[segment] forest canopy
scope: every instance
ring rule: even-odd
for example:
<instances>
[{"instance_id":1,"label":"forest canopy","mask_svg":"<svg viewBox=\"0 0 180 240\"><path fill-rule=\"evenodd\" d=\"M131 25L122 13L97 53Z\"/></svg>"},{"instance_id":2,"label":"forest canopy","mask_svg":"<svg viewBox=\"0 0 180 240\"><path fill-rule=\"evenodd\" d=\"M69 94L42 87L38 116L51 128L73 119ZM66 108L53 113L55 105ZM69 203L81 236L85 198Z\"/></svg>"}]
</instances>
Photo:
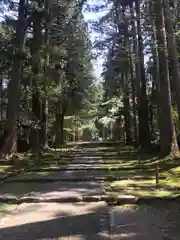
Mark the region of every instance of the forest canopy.
<instances>
[{"instance_id":1,"label":"forest canopy","mask_svg":"<svg viewBox=\"0 0 180 240\"><path fill-rule=\"evenodd\" d=\"M0 68L1 129L0 149L1 155L29 149L36 152L48 146L61 146L65 141L103 139L119 141L121 139L127 143L146 151L157 151L162 155L176 154L180 151L178 147L180 112L180 100L179 39L180 5L177 0L158 0L154 1L146 0L120 0L96 1L74 0L53 1L45 0L32 0L7 1L0 0L1 18L0 33L1 49ZM101 79L97 79L94 73L94 57L104 57ZM88 13L92 14L101 13L101 17L86 22L84 16ZM91 36L92 32L98 36L92 43Z\"/></svg>"}]
</instances>

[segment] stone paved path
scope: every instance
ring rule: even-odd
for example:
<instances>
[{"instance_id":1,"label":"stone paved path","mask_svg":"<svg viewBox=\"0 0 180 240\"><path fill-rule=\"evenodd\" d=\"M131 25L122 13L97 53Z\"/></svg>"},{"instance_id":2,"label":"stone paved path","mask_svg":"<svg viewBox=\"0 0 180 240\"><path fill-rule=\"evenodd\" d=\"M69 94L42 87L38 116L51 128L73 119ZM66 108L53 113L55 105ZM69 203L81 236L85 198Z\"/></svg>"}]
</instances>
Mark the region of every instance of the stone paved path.
<instances>
[{"instance_id":1,"label":"stone paved path","mask_svg":"<svg viewBox=\"0 0 180 240\"><path fill-rule=\"evenodd\" d=\"M11 214L4 217L0 222L0 239L7 240L19 240L24 239L28 240L41 239L72 239L85 240L83 239L96 240L107 239L108 227L108 208L106 204L102 202L97 203L93 203L59 204L55 203L21 204ZM57 182L51 183L36 184L26 191L24 191L25 194L50 197L77 196L97 195L104 194L103 183L89 182ZM69 165L69 168L76 167L83 169L83 166L87 167L91 167L91 164L83 165L75 165L75 162L83 162L94 159L92 158L86 158L96 149L89 149L86 153L82 152L81 157L75 156L73 163ZM80 172L74 171L53 173L57 176L62 177L82 177L87 175L86 171L81 170ZM103 166L101 157L96 157L95 161L98 162L92 167L101 167ZM1 193L3 192L7 194L13 193L13 191L8 192L7 187L10 184L5 184L1 188ZM21 187L23 184L13 183L10 189ZM93 176L93 171L89 174Z\"/></svg>"},{"instance_id":2,"label":"stone paved path","mask_svg":"<svg viewBox=\"0 0 180 240\"><path fill-rule=\"evenodd\" d=\"M180 240L180 206L172 204L163 206L163 203L156 207L152 206L122 206L112 207L103 202L97 203L77 203L71 204L43 203L21 204L10 214L0 219L0 240L29 240L42 239L87 240L152 240ZM104 194L104 186L103 182L55 182L53 183L34 184L26 183L6 183L0 187L0 193L21 195L26 194L31 195L48 197L79 196L91 196ZM85 167L103 167L103 162L101 156L93 158L92 154L98 152L95 146L76 155L71 164L69 164L69 168L78 167L82 170L80 172L75 171L51 173L61 177L84 177L88 175L94 175L98 172L87 173L81 169ZM175 219L171 213L174 208L178 213ZM95 159L96 164L79 164L82 162L94 162Z\"/></svg>"},{"instance_id":3,"label":"stone paved path","mask_svg":"<svg viewBox=\"0 0 180 240\"><path fill-rule=\"evenodd\" d=\"M1 226L0 235L0 239L11 240L21 240L28 239L26 240L45 239L72 239L83 240L87 239L91 240L100 240L107 239L107 207L104 203L72 204L60 204L52 203L44 204L38 203L40 204L22 204L8 217L4 218Z\"/></svg>"},{"instance_id":4,"label":"stone paved path","mask_svg":"<svg viewBox=\"0 0 180 240\"><path fill-rule=\"evenodd\" d=\"M156 206L145 206L137 207L133 208L132 206L124 208L119 206L111 208L111 214L110 218L111 224L111 240L153 240L151 239L158 240L180 240L180 205L176 203L170 203L165 205L161 204Z\"/></svg>"}]
</instances>

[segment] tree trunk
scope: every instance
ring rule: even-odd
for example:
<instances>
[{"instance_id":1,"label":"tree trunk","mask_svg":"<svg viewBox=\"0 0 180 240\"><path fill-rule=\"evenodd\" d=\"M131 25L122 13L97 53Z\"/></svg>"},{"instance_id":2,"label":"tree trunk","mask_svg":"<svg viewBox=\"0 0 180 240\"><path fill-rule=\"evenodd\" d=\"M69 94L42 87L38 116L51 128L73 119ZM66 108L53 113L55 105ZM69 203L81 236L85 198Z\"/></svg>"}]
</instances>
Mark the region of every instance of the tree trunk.
<instances>
[{"instance_id":1,"label":"tree trunk","mask_svg":"<svg viewBox=\"0 0 180 240\"><path fill-rule=\"evenodd\" d=\"M65 112L64 108L60 105L60 102L59 102L56 107L56 112L55 129L55 143L56 147L58 147L64 143L64 129L63 131L64 125L64 116Z\"/></svg>"},{"instance_id":2,"label":"tree trunk","mask_svg":"<svg viewBox=\"0 0 180 240\"><path fill-rule=\"evenodd\" d=\"M41 134L40 136L41 130L40 122L42 111L42 107L40 99L40 94L37 90L37 92L34 92L32 98L32 111L35 122L35 123L31 130L30 138L30 142L32 150L32 152L36 153L40 151L40 140Z\"/></svg>"},{"instance_id":3,"label":"tree trunk","mask_svg":"<svg viewBox=\"0 0 180 240\"><path fill-rule=\"evenodd\" d=\"M1 74L0 79L0 103L1 101L0 112L1 118L0 118L2 121L3 117L3 107L4 109L3 102L3 77Z\"/></svg>"},{"instance_id":4,"label":"tree trunk","mask_svg":"<svg viewBox=\"0 0 180 240\"><path fill-rule=\"evenodd\" d=\"M154 134L154 118L155 114L154 109L154 101L156 93L155 84L154 79L151 79L152 83L152 87L151 91L149 109L149 121L151 136L155 135Z\"/></svg>"},{"instance_id":5,"label":"tree trunk","mask_svg":"<svg viewBox=\"0 0 180 240\"><path fill-rule=\"evenodd\" d=\"M141 84L140 93L139 112L139 142L141 146L142 149L148 149L150 142L150 133L149 129L148 112L148 104L146 90L146 80L145 75L144 60L143 45L143 41L141 32L140 13L140 0L136 0L136 4L137 24L138 44L138 49L139 55L138 53L139 58L140 72L140 80Z\"/></svg>"},{"instance_id":6,"label":"tree trunk","mask_svg":"<svg viewBox=\"0 0 180 240\"><path fill-rule=\"evenodd\" d=\"M122 74L123 90L123 97L124 111L125 127L126 143L126 144L130 144L132 143L131 132L130 115L130 111L129 96L128 87L127 78L125 81L125 78Z\"/></svg>"},{"instance_id":7,"label":"tree trunk","mask_svg":"<svg viewBox=\"0 0 180 240\"><path fill-rule=\"evenodd\" d=\"M131 21L132 29L132 40L133 48L132 53L134 53L134 57L135 56L132 62L134 62L135 68L135 82L133 88L132 86L132 90L134 87L135 98L137 102L137 109L139 124L137 122L136 128L137 126L137 145L140 145L139 133L140 117L140 83L141 75L140 71L140 67L138 59L138 47L137 30L135 24L135 19L133 9L133 8L130 9L131 13L132 23Z\"/></svg>"},{"instance_id":8,"label":"tree trunk","mask_svg":"<svg viewBox=\"0 0 180 240\"><path fill-rule=\"evenodd\" d=\"M41 145L43 148L48 146L47 130L48 120L48 101L46 98L46 86L48 79L48 70L47 72L49 65L49 53L46 49L44 65L44 70L45 80L43 86L45 94L45 98L42 102L42 112L41 127L42 125L41 132ZM44 43L45 47L48 47L50 43L50 33L49 33L51 21L50 16L49 0L46 0L45 3L45 8L47 16L47 18L45 22L45 26Z\"/></svg>"},{"instance_id":9,"label":"tree trunk","mask_svg":"<svg viewBox=\"0 0 180 240\"><path fill-rule=\"evenodd\" d=\"M125 124L126 144L130 144L132 143L131 128L131 117L130 112L129 93L129 48L128 29L128 24L125 20L125 8L122 8L122 10L116 1L116 17L117 21L119 38L121 38L121 24L120 20L123 19L124 23L124 39L119 44L120 52L122 47L121 44L122 42L124 48L122 51L124 56L121 64L123 65L123 68L121 76L122 86L123 96L124 112Z\"/></svg>"},{"instance_id":10,"label":"tree trunk","mask_svg":"<svg viewBox=\"0 0 180 240\"><path fill-rule=\"evenodd\" d=\"M115 120L115 121L112 127L112 139L115 141L119 141L121 138L121 117L117 117Z\"/></svg>"},{"instance_id":11,"label":"tree trunk","mask_svg":"<svg viewBox=\"0 0 180 240\"><path fill-rule=\"evenodd\" d=\"M40 98L40 92L38 88L39 81L39 77L38 77L40 70L40 53L42 41L41 17L39 13L40 12L35 11L33 15L33 36L32 57L32 69L33 73L32 82L32 92L33 90L32 99L32 112L35 123L36 126L32 126L32 129L30 139L31 146L34 153L38 153L40 150L41 130L42 106L42 102Z\"/></svg>"},{"instance_id":12,"label":"tree trunk","mask_svg":"<svg viewBox=\"0 0 180 240\"><path fill-rule=\"evenodd\" d=\"M78 141L79 139L79 128L78 130L79 124L79 120L77 116L75 118L75 140Z\"/></svg>"},{"instance_id":13,"label":"tree trunk","mask_svg":"<svg viewBox=\"0 0 180 240\"><path fill-rule=\"evenodd\" d=\"M175 92L175 99L177 106L178 113L179 119L179 124L180 122L180 73L178 55L177 48L176 39L173 27L173 22L171 12L169 6L169 0L164 0L163 2L164 12L164 16L166 29L167 37L168 55L169 57L170 65L172 72L172 91Z\"/></svg>"},{"instance_id":14,"label":"tree trunk","mask_svg":"<svg viewBox=\"0 0 180 240\"><path fill-rule=\"evenodd\" d=\"M4 132L2 138L4 139L1 150L0 154L5 154L12 153L17 151L17 123L19 118L20 106L20 88L21 70L23 59L24 44L26 28L25 23L26 25L26 0L20 0L19 3L18 15L18 19L16 29L15 43L16 53L14 57L12 65L12 69L10 77L11 78L8 87L8 96L7 117L7 128Z\"/></svg>"},{"instance_id":15,"label":"tree trunk","mask_svg":"<svg viewBox=\"0 0 180 240\"><path fill-rule=\"evenodd\" d=\"M45 98L42 102L42 108L41 123L41 135L40 139L42 148L47 147L48 145L48 139L47 135L48 125L48 102Z\"/></svg>"},{"instance_id":16,"label":"tree trunk","mask_svg":"<svg viewBox=\"0 0 180 240\"><path fill-rule=\"evenodd\" d=\"M3 96L3 77L4 76L0 75L0 104L1 102L0 107L0 114L1 118L0 119L2 123L4 116L4 111ZM0 139L2 137L4 129L2 124L1 123L0 132ZM1 149L1 144L0 147Z\"/></svg>"},{"instance_id":17,"label":"tree trunk","mask_svg":"<svg viewBox=\"0 0 180 240\"><path fill-rule=\"evenodd\" d=\"M178 152L178 148L175 130L173 121L172 116L171 95L170 90L170 82L169 77L168 62L166 44L166 37L164 29L164 18L162 4L162 0L157 0L153 2L154 6L154 9L155 19L157 38L159 67L160 79L159 103L160 109L160 115L163 116L163 121L160 122L160 140L161 154L162 156L166 156L172 153L174 155Z\"/></svg>"},{"instance_id":18,"label":"tree trunk","mask_svg":"<svg viewBox=\"0 0 180 240\"><path fill-rule=\"evenodd\" d=\"M137 116L136 109L136 95L135 82L134 71L134 67L132 59L132 55L133 49L132 51L131 46L129 42L130 47L129 45L130 51L130 59L131 77L130 75L131 79L131 83L132 97L132 103L133 119L133 126L134 138L136 146L138 142L137 125L137 118L136 114Z\"/></svg>"},{"instance_id":19,"label":"tree trunk","mask_svg":"<svg viewBox=\"0 0 180 240\"><path fill-rule=\"evenodd\" d=\"M155 25L155 20L153 17L153 24L152 22L153 28L153 33L152 37L154 40L154 45L152 50L153 60L153 80L155 87L156 92L155 93L155 101L157 104L157 125L160 130L161 123L163 122L163 116L161 115L160 108L161 108L160 103L160 96L161 98L160 91L160 83L159 66L158 48L157 43L157 34ZM151 9L153 13L153 11L152 6L151 4Z\"/></svg>"}]
</instances>

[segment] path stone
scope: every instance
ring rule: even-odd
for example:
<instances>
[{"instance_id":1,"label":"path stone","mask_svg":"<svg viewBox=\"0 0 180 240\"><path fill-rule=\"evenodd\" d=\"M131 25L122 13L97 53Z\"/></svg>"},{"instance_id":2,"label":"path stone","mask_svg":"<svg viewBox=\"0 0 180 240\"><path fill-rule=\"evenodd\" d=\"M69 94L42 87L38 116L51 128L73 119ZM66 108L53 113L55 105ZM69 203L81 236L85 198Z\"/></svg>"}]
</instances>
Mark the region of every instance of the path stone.
<instances>
[{"instance_id":1,"label":"path stone","mask_svg":"<svg viewBox=\"0 0 180 240\"><path fill-rule=\"evenodd\" d=\"M5 240L19 240L51 239L55 238L85 240L85 239L94 240L103 240L108 239L108 207L106 203L102 202L96 203L80 203L68 204L46 203L42 203L20 204L13 213L1 219L0 226L0 239ZM24 187L28 189L21 191L23 184L15 183L12 184L8 183L4 184L0 189L0 193L17 194L17 189L19 189L19 195L24 195L42 197L60 197L67 196L71 197L76 196L92 196L102 194L104 194L104 183L88 182L55 182L53 183L45 183L32 185L25 182ZM86 172L80 171L71 171L69 172L60 172L54 173L58 178L63 176L76 178L80 175L86 177ZM103 162L101 157L97 157L97 167L103 167ZM88 156L88 152L81 154ZM9 185L11 190L8 193ZM81 161L85 161L82 156ZM93 170L90 175L94 175ZM77 160L75 159L71 161Z\"/></svg>"},{"instance_id":2,"label":"path stone","mask_svg":"<svg viewBox=\"0 0 180 240\"><path fill-rule=\"evenodd\" d=\"M138 207L136 206L132 207L114 207L109 209L110 217L109 217L111 224L111 240L153 240L151 239L158 240L176 240L180 239L180 233L179 212L176 216L172 214L172 211L176 212L180 210L180 205L175 204L171 203L167 205L147 206L146 205Z\"/></svg>"},{"instance_id":3,"label":"path stone","mask_svg":"<svg viewBox=\"0 0 180 240\"><path fill-rule=\"evenodd\" d=\"M70 182L55 182L53 183L42 183L38 184L38 183L34 184L28 183L9 183L3 184L3 185L0 189L0 193L1 195L5 194L21 196L23 195L36 196L49 196L60 197L65 195L66 196L83 196L96 195L104 193L103 187L104 183L88 182L78 182L74 183Z\"/></svg>"},{"instance_id":4,"label":"path stone","mask_svg":"<svg viewBox=\"0 0 180 240\"><path fill-rule=\"evenodd\" d=\"M59 197L66 195L67 196L84 196L104 194L104 186L103 182L99 182L91 181L92 180L85 182L77 182L73 181L63 182L49 182L51 183L46 182L40 183L36 182L35 184L29 183L19 183L15 182L11 183L6 183L1 186L0 190L0 194L14 194L19 193L20 195L29 193L29 195L37 196L41 195ZM84 178L97 176L97 175L96 171L92 171L88 175L87 171L81 171L71 171L57 172L53 173L50 175L46 176L40 175L36 177L45 179L50 178L58 178L65 179L69 180L71 178L75 179L80 178ZM103 164L101 157L99 157L97 161L97 166L102 168ZM23 177L27 177L31 180L33 175L37 175L33 173L28 173L27 175L23 175ZM21 174L18 178L13 178L16 179L22 178ZM77 159L75 154L73 161ZM98 174L102 175L100 170ZM71 167L71 164L69 164L69 167ZM87 156L89 152L88 150L87 154ZM82 161L84 161L83 159L82 157Z\"/></svg>"},{"instance_id":5,"label":"path stone","mask_svg":"<svg viewBox=\"0 0 180 240\"><path fill-rule=\"evenodd\" d=\"M151 204L147 206L141 203L141 206L136 206L132 207L128 206L118 207L107 206L104 202L91 203L60 203L25 203L21 204L11 213L0 219L0 240L41 240L45 239L84 240L136 240L180 240L180 206L176 203L164 203L162 199L157 206ZM104 182L88 181L90 182L59 182L34 184L28 183L9 183L3 184L0 188L0 194L13 194L17 196L33 196L49 198L68 197L75 197L104 195ZM97 154L98 150L93 142L93 148L91 144L88 149L81 149L68 166L78 165L92 167L103 167L103 162L102 157L98 156L94 162L92 154ZM55 173L57 178L63 175L67 178L73 177L74 179L88 176L87 171L79 171L59 172ZM98 171L98 176L102 174L101 170L97 171L92 170L90 174L95 177ZM177 213L175 217L172 213L174 208ZM88 163L86 166L86 160Z\"/></svg>"},{"instance_id":6,"label":"path stone","mask_svg":"<svg viewBox=\"0 0 180 240\"><path fill-rule=\"evenodd\" d=\"M5 240L19 240L52 239L74 239L83 240L87 239L91 240L102 240L107 239L107 208L106 204L101 202L96 204L92 203L84 204L85 203L75 204L57 204L53 203L43 204L21 204L12 214L1 220L0 229L0 239Z\"/></svg>"}]
</instances>

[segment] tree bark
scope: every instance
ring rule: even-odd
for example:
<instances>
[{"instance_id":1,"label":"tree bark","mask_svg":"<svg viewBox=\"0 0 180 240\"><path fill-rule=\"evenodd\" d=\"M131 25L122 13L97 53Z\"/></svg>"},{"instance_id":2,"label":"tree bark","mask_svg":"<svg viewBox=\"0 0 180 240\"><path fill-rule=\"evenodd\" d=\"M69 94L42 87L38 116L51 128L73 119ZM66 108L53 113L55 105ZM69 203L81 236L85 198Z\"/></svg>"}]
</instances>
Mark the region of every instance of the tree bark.
<instances>
[{"instance_id":1,"label":"tree bark","mask_svg":"<svg viewBox=\"0 0 180 240\"><path fill-rule=\"evenodd\" d=\"M148 149L150 144L150 133L149 129L148 112L148 104L146 90L146 81L144 63L143 43L143 42L141 30L140 15L140 0L136 0L136 4L137 24L138 44L138 50L139 54L138 55L139 59L140 71L140 81L141 85L140 92L139 114L139 142L142 149Z\"/></svg>"},{"instance_id":2,"label":"tree bark","mask_svg":"<svg viewBox=\"0 0 180 240\"><path fill-rule=\"evenodd\" d=\"M134 55L134 59L133 59L135 67L135 79L134 87L133 86L132 89L134 88L135 95L135 98L137 102L137 109L139 124L137 122L136 128L137 126L137 146L140 145L139 132L140 132L139 128L140 128L140 93L140 80L141 78L140 67L138 59L139 59L138 54L139 56L138 47L137 30L135 24L135 19L133 9L133 7L132 6L130 10L131 12L132 23L131 21L132 29L132 41L133 49L132 51Z\"/></svg>"},{"instance_id":3,"label":"tree bark","mask_svg":"<svg viewBox=\"0 0 180 240\"><path fill-rule=\"evenodd\" d=\"M41 132L40 136L41 135L40 139L42 148L47 147L48 145L48 139L47 135L48 129L48 102L45 98L42 102L42 108L41 123Z\"/></svg>"},{"instance_id":4,"label":"tree bark","mask_svg":"<svg viewBox=\"0 0 180 240\"><path fill-rule=\"evenodd\" d=\"M169 6L169 0L164 0L163 3L164 10L165 28L166 26L167 39L168 55L169 57L170 65L172 72L172 91L175 92L175 99L177 106L178 113L179 119L179 124L180 122L180 73L179 64L177 47L175 33L174 34L172 15Z\"/></svg>"},{"instance_id":5,"label":"tree bark","mask_svg":"<svg viewBox=\"0 0 180 240\"><path fill-rule=\"evenodd\" d=\"M32 126L31 134L30 139L31 147L33 152L36 153L40 151L41 131L42 105L39 88L38 87L39 81L40 63L40 53L42 41L41 17L39 13L40 12L35 11L33 14L33 36L32 57L32 69L33 73L32 82L32 92L33 90L32 99L32 112L36 127Z\"/></svg>"},{"instance_id":6,"label":"tree bark","mask_svg":"<svg viewBox=\"0 0 180 240\"><path fill-rule=\"evenodd\" d=\"M64 143L64 129L63 131L64 125L64 117L65 111L64 107L61 106L60 102L58 102L56 108L56 112L55 129L55 143L56 147L58 147Z\"/></svg>"},{"instance_id":7,"label":"tree bark","mask_svg":"<svg viewBox=\"0 0 180 240\"><path fill-rule=\"evenodd\" d=\"M154 11L156 28L157 38L159 67L160 79L159 103L160 109L160 115L163 116L163 121L160 122L160 140L161 154L162 156L166 156L172 153L174 155L178 152L178 148L176 136L175 129L172 116L171 95L170 89L170 85L168 65L168 59L166 45L166 40L164 20L163 9L162 4L162 0L157 0L153 2L154 6Z\"/></svg>"},{"instance_id":8,"label":"tree bark","mask_svg":"<svg viewBox=\"0 0 180 240\"><path fill-rule=\"evenodd\" d=\"M40 140L41 134L40 136L41 130L40 122L42 111L42 107L40 99L40 95L38 91L37 91L33 93L32 100L32 111L35 122L35 126L32 127L30 137L30 143L32 150L33 153L36 153L40 151Z\"/></svg>"},{"instance_id":9,"label":"tree bark","mask_svg":"<svg viewBox=\"0 0 180 240\"><path fill-rule=\"evenodd\" d=\"M134 137L135 143L137 146L138 140L138 135L137 131L138 133L137 126L137 118L136 114L137 116L136 109L136 93L135 82L134 69L134 65L132 59L132 54L133 50L130 48L132 47L130 43L129 42L130 47L129 45L130 51L130 61L131 77L130 75L131 80L131 84L132 96L132 104L133 120L133 127Z\"/></svg>"},{"instance_id":10,"label":"tree bark","mask_svg":"<svg viewBox=\"0 0 180 240\"><path fill-rule=\"evenodd\" d=\"M154 109L154 100L156 93L155 84L154 79L151 79L152 83L151 93L150 97L149 112L149 121L151 136L155 135L154 134L154 118L155 114Z\"/></svg>"},{"instance_id":11,"label":"tree bark","mask_svg":"<svg viewBox=\"0 0 180 240\"><path fill-rule=\"evenodd\" d=\"M47 130L48 126L48 100L45 93L45 99L42 102L42 109L41 130L41 145L43 148L48 146ZM50 17L50 13L49 0L46 0L45 3L45 8L47 16L47 18L45 22L45 29L44 40L44 44L47 48L49 46L50 42L50 33L49 33L51 21ZM44 92L46 93L46 86L48 79L48 70L47 72L49 65L49 52L46 50L44 65L44 70L45 80L43 85L44 89Z\"/></svg>"},{"instance_id":12,"label":"tree bark","mask_svg":"<svg viewBox=\"0 0 180 240\"><path fill-rule=\"evenodd\" d=\"M130 144L132 143L131 132L130 115L130 109L129 98L128 85L126 81L128 80L126 79L125 81L125 78L122 74L123 90L123 96L124 112L125 127L126 143L126 144Z\"/></svg>"},{"instance_id":13,"label":"tree bark","mask_svg":"<svg viewBox=\"0 0 180 240\"><path fill-rule=\"evenodd\" d=\"M12 153L17 151L17 134L18 136L17 127L17 123L19 118L20 106L20 87L21 71L24 53L24 45L26 29L26 0L20 0L19 2L18 17L16 29L15 42L15 47L16 51L12 64L12 69L10 77L10 81L8 87L8 96L7 117L7 128L4 132L2 138L4 139L1 150L0 155L5 154Z\"/></svg>"},{"instance_id":14,"label":"tree bark","mask_svg":"<svg viewBox=\"0 0 180 240\"><path fill-rule=\"evenodd\" d=\"M0 100L1 104L0 109L1 121L3 118L3 77L4 76L0 75Z\"/></svg>"},{"instance_id":15,"label":"tree bark","mask_svg":"<svg viewBox=\"0 0 180 240\"><path fill-rule=\"evenodd\" d=\"M117 1L116 2L116 16L118 28L119 38L121 38L121 24L120 20L123 19L124 23L123 22L124 30L124 34L123 39L119 44L120 52L121 50L121 43L123 44L123 48L126 49L122 51L124 56L124 60L122 60L122 63L123 67L121 76L122 86L123 96L124 112L125 124L126 144L130 144L132 143L131 128L131 117L130 112L129 93L129 48L128 29L128 24L125 20L125 11L124 7L123 9L120 8Z\"/></svg>"},{"instance_id":16,"label":"tree bark","mask_svg":"<svg viewBox=\"0 0 180 240\"><path fill-rule=\"evenodd\" d=\"M161 115L160 108L161 108L160 103L160 96L161 98L160 91L160 83L159 66L159 58L158 54L157 37L156 26L155 22L155 18L153 18L153 22L152 23L153 27L153 31L152 38L154 39L154 43L155 43L152 50L153 60L153 80L155 87L156 91L155 93L155 97L157 105L157 125L160 130L160 127L163 122L163 116ZM151 4L151 9L153 13L153 10L152 6Z\"/></svg>"}]
</instances>

